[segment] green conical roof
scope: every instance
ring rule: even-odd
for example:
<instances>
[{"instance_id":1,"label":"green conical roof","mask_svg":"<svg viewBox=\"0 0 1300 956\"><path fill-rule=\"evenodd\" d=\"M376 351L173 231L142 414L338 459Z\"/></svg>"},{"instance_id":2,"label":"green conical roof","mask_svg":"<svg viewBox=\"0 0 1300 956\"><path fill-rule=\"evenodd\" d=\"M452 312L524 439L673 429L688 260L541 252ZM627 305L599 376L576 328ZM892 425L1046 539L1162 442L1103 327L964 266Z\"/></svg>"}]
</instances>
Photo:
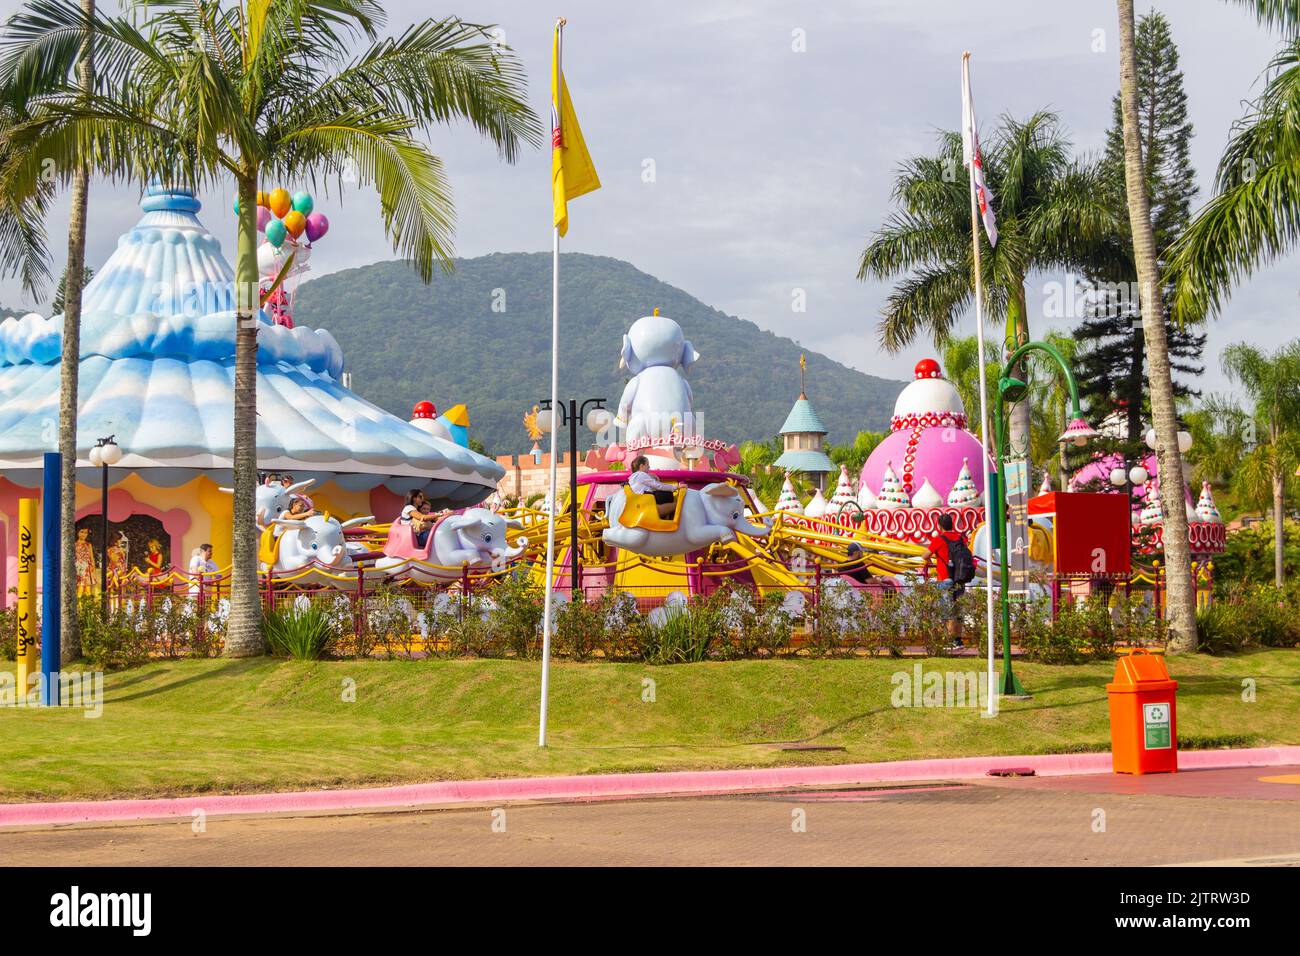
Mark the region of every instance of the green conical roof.
<instances>
[{"instance_id":1,"label":"green conical roof","mask_svg":"<svg viewBox=\"0 0 1300 956\"><path fill-rule=\"evenodd\" d=\"M803 433L810 433L827 434L827 430L811 404L805 395L801 393L780 430L780 434Z\"/></svg>"}]
</instances>

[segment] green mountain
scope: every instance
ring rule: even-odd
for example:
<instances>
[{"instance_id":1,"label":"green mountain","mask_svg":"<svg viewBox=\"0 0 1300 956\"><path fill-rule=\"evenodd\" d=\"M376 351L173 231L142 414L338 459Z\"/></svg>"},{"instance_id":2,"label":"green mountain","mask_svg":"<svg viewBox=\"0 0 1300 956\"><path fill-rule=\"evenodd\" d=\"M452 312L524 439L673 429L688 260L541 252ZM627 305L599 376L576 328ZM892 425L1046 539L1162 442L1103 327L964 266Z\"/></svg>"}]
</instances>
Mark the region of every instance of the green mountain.
<instances>
[{"instance_id":1,"label":"green mountain","mask_svg":"<svg viewBox=\"0 0 1300 956\"><path fill-rule=\"evenodd\" d=\"M469 407L473 435L493 454L520 453L530 446L520 419L532 405L550 393L551 255L512 253L457 260L453 274L438 274L425 286L406 264L394 260L334 273L303 283L296 296L295 319L308 326L329 329L343 348L355 392L405 419L418 400L432 400L441 411L461 401ZM615 408L627 378L618 365L622 336L633 321L656 308L679 323L702 357L689 373L697 410L711 436L734 442L776 435L799 391L799 344L717 310L618 259L569 253L562 259L560 387L561 398L603 397ZM851 442L859 429L885 430L901 383L867 375L808 351L807 392L836 443Z\"/></svg>"}]
</instances>

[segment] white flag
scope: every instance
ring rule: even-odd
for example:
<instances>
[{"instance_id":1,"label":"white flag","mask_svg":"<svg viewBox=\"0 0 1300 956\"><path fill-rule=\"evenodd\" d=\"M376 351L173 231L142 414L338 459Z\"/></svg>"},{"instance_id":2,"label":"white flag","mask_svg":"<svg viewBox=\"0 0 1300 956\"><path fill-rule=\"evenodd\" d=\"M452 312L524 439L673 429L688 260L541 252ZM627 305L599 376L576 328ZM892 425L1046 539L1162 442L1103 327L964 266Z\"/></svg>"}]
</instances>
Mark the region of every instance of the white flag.
<instances>
[{"instance_id":1,"label":"white flag","mask_svg":"<svg viewBox=\"0 0 1300 956\"><path fill-rule=\"evenodd\" d=\"M972 97L967 70L963 70L962 78L963 116L962 125L963 161L970 169L975 186L978 208L991 246L995 246L998 238L996 220L992 206L993 195L989 189L985 180Z\"/></svg>"}]
</instances>

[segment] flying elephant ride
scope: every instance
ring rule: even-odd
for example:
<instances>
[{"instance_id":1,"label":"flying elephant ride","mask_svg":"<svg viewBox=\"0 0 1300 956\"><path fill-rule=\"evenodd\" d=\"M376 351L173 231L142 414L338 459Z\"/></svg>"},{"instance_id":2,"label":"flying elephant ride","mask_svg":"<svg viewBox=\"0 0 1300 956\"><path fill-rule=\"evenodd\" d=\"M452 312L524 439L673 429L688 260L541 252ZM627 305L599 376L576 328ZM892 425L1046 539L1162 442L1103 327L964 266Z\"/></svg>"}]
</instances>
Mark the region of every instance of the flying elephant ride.
<instances>
[{"instance_id":1,"label":"flying elephant ride","mask_svg":"<svg viewBox=\"0 0 1300 956\"><path fill-rule=\"evenodd\" d=\"M846 528L827 534L794 526L782 512L765 513L750 491L747 477L730 472L664 468L655 472L660 479L679 483L671 517L660 517L653 495L637 494L625 483L629 473L623 469L579 475L578 540L571 541L572 515L564 511L556 516L554 586L563 595L572 590L572 549L578 550L582 591L592 598L610 589L631 594L645 611L693 595L708 594L729 582L764 593L775 591L792 598L791 610L800 611L819 579L824 583L839 576L839 569L860 566L849 556L849 547L856 542L863 550L868 570L882 581L920 561L921 548L878 539ZM544 547L551 516L541 511L517 509L525 530L509 534L527 534L528 561L537 584L545 581ZM862 589L863 585L844 576L844 585Z\"/></svg>"},{"instance_id":2,"label":"flying elephant ride","mask_svg":"<svg viewBox=\"0 0 1300 956\"><path fill-rule=\"evenodd\" d=\"M423 583L441 583L459 579L465 571L500 571L523 554L528 543L528 538L518 537L513 546L508 540L508 530L523 528L522 521L504 516L484 508L473 507L438 518L422 546L417 545L415 532L409 523L398 520L391 522L382 549L382 555L375 560L373 570L388 576Z\"/></svg>"},{"instance_id":3,"label":"flying elephant ride","mask_svg":"<svg viewBox=\"0 0 1300 956\"><path fill-rule=\"evenodd\" d=\"M356 566L345 535L348 529L364 525L374 520L374 516L357 517L341 522L327 513L302 518L274 518L264 527L259 542L259 570L287 578L289 583L300 586L316 585L343 587L355 585Z\"/></svg>"}]
</instances>

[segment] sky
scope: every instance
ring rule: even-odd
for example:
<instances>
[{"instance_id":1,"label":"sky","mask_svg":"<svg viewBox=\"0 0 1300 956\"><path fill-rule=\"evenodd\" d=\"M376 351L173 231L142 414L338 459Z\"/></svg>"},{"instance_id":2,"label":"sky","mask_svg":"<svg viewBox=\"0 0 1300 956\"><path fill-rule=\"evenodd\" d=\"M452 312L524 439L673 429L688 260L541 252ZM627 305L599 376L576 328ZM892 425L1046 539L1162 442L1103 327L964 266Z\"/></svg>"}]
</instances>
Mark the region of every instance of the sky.
<instances>
[{"instance_id":1,"label":"sky","mask_svg":"<svg viewBox=\"0 0 1300 956\"><path fill-rule=\"evenodd\" d=\"M564 71L603 189L573 202L564 250L618 257L714 306L868 373L909 379L914 362L936 351L926 339L893 356L879 349L876 328L890 286L856 280L857 257L891 209L889 195L898 162L932 148L937 130L960 127L960 53L971 50L973 87L982 128L1004 112L1020 118L1045 107L1058 112L1079 154L1099 154L1119 77L1117 16L1113 0L858 0L854 2L675 0L637 4L567 0L555 10L533 0L470 0L433 7L417 0L387 0L388 31L395 33L423 17L451 15L499 27L498 38L515 49L530 76L529 100L545 124L549 116L548 69L554 15L567 16ZM1194 132L1192 157L1204 201L1232 123L1261 88L1261 74L1280 42L1239 5L1213 0L1138 1L1138 15L1153 7L1167 14L1180 51ZM463 125L437 128L429 138L446 165L458 213L456 252L461 256L550 249L549 150L530 150L513 166L499 160L493 147ZM1203 390L1229 390L1217 360L1222 347L1243 339L1271 349L1296 335L1295 256L1261 270L1235 292L1223 316L1210 327ZM316 190L317 207L331 218L332 232L313 251L315 275L393 257L372 192ZM138 217L139 188L97 182L91 196L87 262L97 266ZM204 221L233 256L235 223L230 189L205 195ZM1070 327L1075 321L1043 315L1059 276L1037 275L1030 280L1031 331ZM66 196L48 222L58 269L65 255ZM0 283L0 304L49 311L12 282ZM0 0L0 16L18 9L13 0ZM972 316L960 328L974 332Z\"/></svg>"}]
</instances>

